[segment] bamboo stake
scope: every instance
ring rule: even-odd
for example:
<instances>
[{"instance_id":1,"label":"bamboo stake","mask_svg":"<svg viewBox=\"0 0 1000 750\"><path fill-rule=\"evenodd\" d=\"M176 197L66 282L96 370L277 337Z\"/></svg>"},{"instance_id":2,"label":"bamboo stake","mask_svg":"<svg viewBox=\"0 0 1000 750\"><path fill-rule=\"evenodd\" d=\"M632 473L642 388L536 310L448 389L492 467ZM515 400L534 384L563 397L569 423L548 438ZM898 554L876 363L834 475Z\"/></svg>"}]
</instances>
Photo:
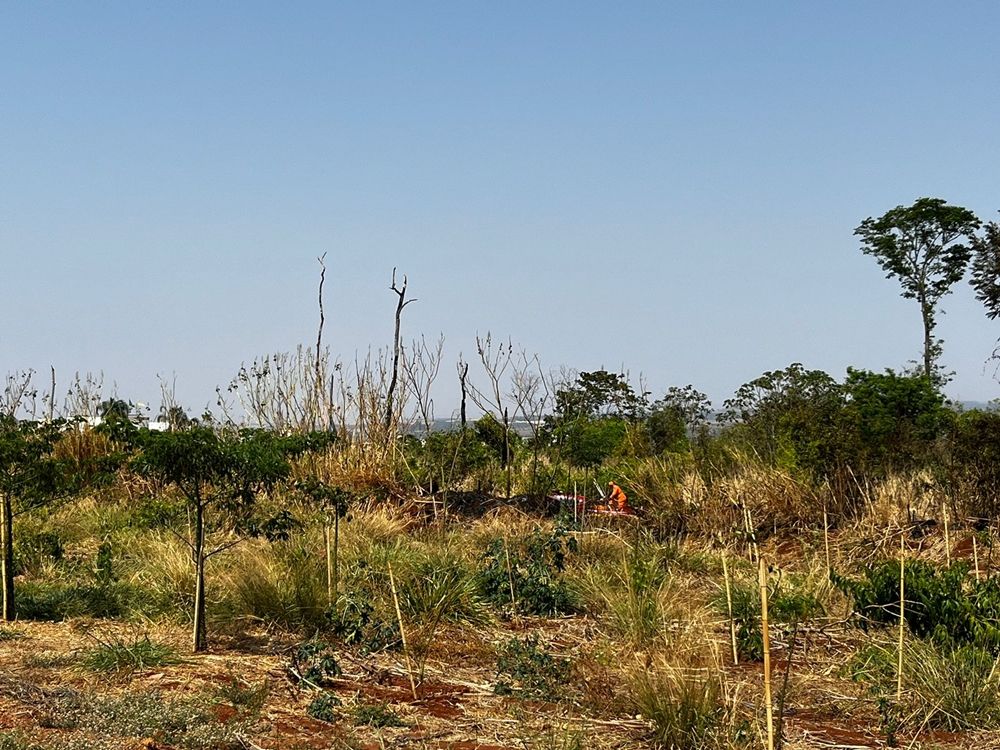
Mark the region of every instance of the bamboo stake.
<instances>
[{"instance_id":1,"label":"bamboo stake","mask_svg":"<svg viewBox=\"0 0 1000 750\"><path fill-rule=\"evenodd\" d=\"M897 693L896 697L897 703L901 700L902 688L903 666L903 657L905 614L905 569L904 544L905 536L901 533L900 542L900 596L899 619L898 654L897 673Z\"/></svg>"},{"instance_id":2,"label":"bamboo stake","mask_svg":"<svg viewBox=\"0 0 1000 750\"><path fill-rule=\"evenodd\" d=\"M334 602L333 587L333 570L332 549L330 528L328 522L324 524L323 531L326 554L327 590L327 594L328 606L332 606Z\"/></svg>"},{"instance_id":3,"label":"bamboo stake","mask_svg":"<svg viewBox=\"0 0 1000 750\"><path fill-rule=\"evenodd\" d=\"M826 564L828 574L832 571L832 567L829 540L829 527L827 510L824 503L823 515L824 531L824 541Z\"/></svg>"},{"instance_id":4,"label":"bamboo stake","mask_svg":"<svg viewBox=\"0 0 1000 750\"><path fill-rule=\"evenodd\" d=\"M973 533L972 539L973 549L974 563L976 583L980 582L980 572L978 552L977 541L975 533Z\"/></svg>"},{"instance_id":5,"label":"bamboo stake","mask_svg":"<svg viewBox=\"0 0 1000 750\"><path fill-rule=\"evenodd\" d=\"M508 575L512 607L512 614L516 614L516 603L515 590L508 544L506 539L504 539L504 545L506 564Z\"/></svg>"},{"instance_id":6,"label":"bamboo stake","mask_svg":"<svg viewBox=\"0 0 1000 750\"><path fill-rule=\"evenodd\" d=\"M734 665L739 664L736 636L736 628L733 616L730 577L728 568L726 550L722 551L722 563L724 575L728 615L729 617L730 632L732 651Z\"/></svg>"},{"instance_id":7,"label":"bamboo stake","mask_svg":"<svg viewBox=\"0 0 1000 750\"><path fill-rule=\"evenodd\" d=\"M948 517L946 505L942 500L942 512L944 529L944 533L946 552L946 561L949 568L951 564L951 550Z\"/></svg>"},{"instance_id":8,"label":"bamboo stake","mask_svg":"<svg viewBox=\"0 0 1000 750\"><path fill-rule=\"evenodd\" d=\"M766 712L767 730L767 750L774 750L774 732L771 684L770 651L768 624L767 582L768 576L766 565L762 557L759 557L759 576L761 607L761 617L764 670L764 696Z\"/></svg>"},{"instance_id":9,"label":"bamboo stake","mask_svg":"<svg viewBox=\"0 0 1000 750\"><path fill-rule=\"evenodd\" d=\"M391 564L389 562L388 567L391 589L393 597L403 648L412 693L414 701L418 700L417 690L413 674L412 664L398 597L397 590Z\"/></svg>"}]
</instances>

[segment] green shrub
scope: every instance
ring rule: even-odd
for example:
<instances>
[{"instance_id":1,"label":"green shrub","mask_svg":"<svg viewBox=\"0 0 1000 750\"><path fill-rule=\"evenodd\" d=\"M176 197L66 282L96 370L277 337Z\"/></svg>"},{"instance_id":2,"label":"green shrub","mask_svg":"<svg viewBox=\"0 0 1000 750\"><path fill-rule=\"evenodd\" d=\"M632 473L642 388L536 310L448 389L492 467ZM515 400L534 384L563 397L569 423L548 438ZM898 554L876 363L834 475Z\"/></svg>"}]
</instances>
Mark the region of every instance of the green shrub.
<instances>
[{"instance_id":1,"label":"green shrub","mask_svg":"<svg viewBox=\"0 0 1000 750\"><path fill-rule=\"evenodd\" d=\"M761 626L761 605L759 588L755 581L734 581L731 589L733 618L736 626L737 649L741 660L758 661L763 658L763 642ZM824 611L822 604L817 598L797 577L781 577L771 578L768 593L768 606L769 624L791 624L822 615ZM719 594L714 601L715 608L721 613L729 614L725 594Z\"/></svg>"},{"instance_id":2,"label":"green shrub","mask_svg":"<svg viewBox=\"0 0 1000 750\"><path fill-rule=\"evenodd\" d=\"M572 662L568 659L554 655L542 645L537 634L533 634L524 640L512 639L499 647L497 658L497 678L494 692L500 695L511 695L520 697L554 701L563 696L572 671Z\"/></svg>"},{"instance_id":3,"label":"green shrub","mask_svg":"<svg viewBox=\"0 0 1000 750\"><path fill-rule=\"evenodd\" d=\"M364 652L373 653L397 646L401 642L398 626L394 621L376 611L370 595L364 591L342 592L335 605L326 611L327 626L331 634L347 645L360 646Z\"/></svg>"},{"instance_id":4,"label":"green shrub","mask_svg":"<svg viewBox=\"0 0 1000 750\"><path fill-rule=\"evenodd\" d=\"M330 645L320 640L311 640L298 645L291 655L291 672L310 687L319 687L328 679L337 677L342 673L334 651Z\"/></svg>"},{"instance_id":5,"label":"green shrub","mask_svg":"<svg viewBox=\"0 0 1000 750\"><path fill-rule=\"evenodd\" d=\"M918 637L930 639L943 646L954 647L964 644L976 644L995 652L1000 649L1000 582L993 578L976 584L969 580L967 563L956 563L949 567L937 567L927 561L907 561L904 572L906 597L904 618L911 632ZM900 562L891 560L866 568L862 578L855 579L833 574L834 584L853 598L855 613L860 616L859 625L866 629L870 623L891 624L899 621Z\"/></svg>"},{"instance_id":6,"label":"green shrub","mask_svg":"<svg viewBox=\"0 0 1000 750\"><path fill-rule=\"evenodd\" d=\"M567 555L577 550L576 540L560 528L548 534L537 530L519 543L501 538L492 539L482 557L478 580L479 589L486 600L502 608L515 607L517 611L529 614L548 616L574 612L580 608L577 599L563 577ZM511 588L513 584L513 603Z\"/></svg>"}]
</instances>

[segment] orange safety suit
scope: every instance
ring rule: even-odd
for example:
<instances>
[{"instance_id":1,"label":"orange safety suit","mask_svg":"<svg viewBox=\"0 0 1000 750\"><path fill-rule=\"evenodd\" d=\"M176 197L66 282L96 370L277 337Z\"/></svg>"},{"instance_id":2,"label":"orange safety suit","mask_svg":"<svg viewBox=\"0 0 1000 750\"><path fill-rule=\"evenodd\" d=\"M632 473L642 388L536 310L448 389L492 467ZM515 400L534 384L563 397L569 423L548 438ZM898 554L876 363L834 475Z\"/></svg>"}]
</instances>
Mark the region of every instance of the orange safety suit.
<instances>
[{"instance_id":1,"label":"orange safety suit","mask_svg":"<svg viewBox=\"0 0 1000 750\"><path fill-rule=\"evenodd\" d=\"M609 510L620 512L624 512L627 508L627 497L624 491L616 484L612 482L609 483L608 506Z\"/></svg>"}]
</instances>

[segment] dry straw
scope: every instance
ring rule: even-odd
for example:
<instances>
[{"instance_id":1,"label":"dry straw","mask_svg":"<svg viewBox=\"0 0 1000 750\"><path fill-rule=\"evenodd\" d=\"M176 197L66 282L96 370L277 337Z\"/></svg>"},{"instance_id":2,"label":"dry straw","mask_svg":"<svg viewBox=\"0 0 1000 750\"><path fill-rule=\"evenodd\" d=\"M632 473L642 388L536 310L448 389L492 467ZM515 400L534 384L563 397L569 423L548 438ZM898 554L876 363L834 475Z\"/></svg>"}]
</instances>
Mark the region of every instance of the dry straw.
<instances>
[{"instance_id":1,"label":"dry straw","mask_svg":"<svg viewBox=\"0 0 1000 750\"><path fill-rule=\"evenodd\" d=\"M399 602L397 590L391 564L389 563L388 568L391 590L395 607L400 634L412 693L414 701L418 700L418 696L414 676L411 658Z\"/></svg>"},{"instance_id":2,"label":"dry straw","mask_svg":"<svg viewBox=\"0 0 1000 750\"><path fill-rule=\"evenodd\" d=\"M902 693L903 663L905 612L905 532L900 535L900 586L899 619L898 653L897 676L897 703L901 700Z\"/></svg>"},{"instance_id":3,"label":"dry straw","mask_svg":"<svg viewBox=\"0 0 1000 750\"><path fill-rule=\"evenodd\" d=\"M722 562L725 584L725 589L729 622L730 636L734 666L739 663L736 635L736 627L733 612L730 577L727 560L727 553L723 549L722 556Z\"/></svg>"}]
</instances>

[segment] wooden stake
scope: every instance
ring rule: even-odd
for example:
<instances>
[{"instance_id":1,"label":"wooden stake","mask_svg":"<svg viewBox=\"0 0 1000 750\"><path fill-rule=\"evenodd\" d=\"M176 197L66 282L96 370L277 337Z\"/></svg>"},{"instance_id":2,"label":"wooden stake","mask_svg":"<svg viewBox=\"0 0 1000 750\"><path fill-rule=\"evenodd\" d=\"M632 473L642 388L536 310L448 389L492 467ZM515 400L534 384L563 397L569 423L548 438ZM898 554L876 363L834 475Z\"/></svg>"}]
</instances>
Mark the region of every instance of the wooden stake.
<instances>
[{"instance_id":1,"label":"wooden stake","mask_svg":"<svg viewBox=\"0 0 1000 750\"><path fill-rule=\"evenodd\" d=\"M832 571L832 567L829 540L829 530L827 509L824 503L823 515L824 531L824 541L826 564L828 574Z\"/></svg>"},{"instance_id":2,"label":"wooden stake","mask_svg":"<svg viewBox=\"0 0 1000 750\"><path fill-rule=\"evenodd\" d=\"M328 606L332 606L334 602L333 585L333 568L332 549L330 528L328 522L324 523L323 531L326 554L327 592Z\"/></svg>"},{"instance_id":3,"label":"wooden stake","mask_svg":"<svg viewBox=\"0 0 1000 750\"><path fill-rule=\"evenodd\" d=\"M731 641L733 660L734 665L738 664L738 653L736 637L736 627L733 615L730 578L727 562L727 555L725 550L722 551L722 563L724 575L727 606L729 620Z\"/></svg>"},{"instance_id":4,"label":"wooden stake","mask_svg":"<svg viewBox=\"0 0 1000 750\"><path fill-rule=\"evenodd\" d=\"M946 550L946 561L949 568L951 564L951 552L948 517L946 505L943 501L942 504L942 511L944 530L944 534Z\"/></svg>"},{"instance_id":5,"label":"wooden stake","mask_svg":"<svg viewBox=\"0 0 1000 750\"><path fill-rule=\"evenodd\" d=\"M504 539L504 545L506 564L508 575L510 591L512 607L512 614L516 614L516 600L514 584L508 544L506 539Z\"/></svg>"},{"instance_id":6,"label":"wooden stake","mask_svg":"<svg viewBox=\"0 0 1000 750\"><path fill-rule=\"evenodd\" d=\"M396 586L391 565L389 562L388 570L393 598L405 657L410 684L414 701L418 700L418 696L415 682L408 644L402 617Z\"/></svg>"},{"instance_id":7,"label":"wooden stake","mask_svg":"<svg viewBox=\"0 0 1000 750\"><path fill-rule=\"evenodd\" d=\"M903 666L904 630L905 622L905 555L904 545L905 535L901 533L900 542L900 586L899 619L898 654L897 673L897 693L896 697L897 703L901 700L902 688Z\"/></svg>"},{"instance_id":8,"label":"wooden stake","mask_svg":"<svg viewBox=\"0 0 1000 750\"><path fill-rule=\"evenodd\" d=\"M764 667L764 696L766 712L767 730L767 750L774 750L774 731L771 686L770 651L768 624L767 584L768 576L766 565L762 557L759 557L759 576L761 607L761 621Z\"/></svg>"},{"instance_id":9,"label":"wooden stake","mask_svg":"<svg viewBox=\"0 0 1000 750\"><path fill-rule=\"evenodd\" d=\"M980 572L978 552L977 541L975 533L973 533L972 538L973 550L974 562L975 576L977 583L980 582Z\"/></svg>"}]
</instances>

